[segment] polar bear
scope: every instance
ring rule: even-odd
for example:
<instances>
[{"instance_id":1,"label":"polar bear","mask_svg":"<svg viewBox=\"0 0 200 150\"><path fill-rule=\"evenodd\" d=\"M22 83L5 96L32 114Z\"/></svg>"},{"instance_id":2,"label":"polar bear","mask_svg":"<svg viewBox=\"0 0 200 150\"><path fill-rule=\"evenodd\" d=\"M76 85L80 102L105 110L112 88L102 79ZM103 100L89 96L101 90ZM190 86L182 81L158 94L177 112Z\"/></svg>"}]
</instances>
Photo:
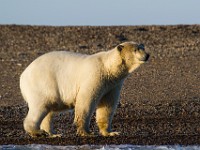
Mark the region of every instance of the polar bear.
<instances>
[{"instance_id":1,"label":"polar bear","mask_svg":"<svg viewBox=\"0 0 200 150\"><path fill-rule=\"evenodd\" d=\"M39 57L30 64L21 75L20 80L20 87L23 97L28 104L29 110L24 122L24 128L26 132L32 136L49 136L54 137L61 136L54 132L52 125L52 117L55 112L66 110L74 110L75 112L74 122L77 127L77 134L81 136L87 136L91 135L89 128L90 120L93 113L96 109L96 122L98 126L100 134L103 136L112 136L119 135L119 132L113 132L111 129L111 123L119 100L120 92L124 81L127 76L142 64L148 60L149 54L145 52L144 45L133 42L125 42L120 44L111 50L97 53L92 55L79 54L65 51L56 51L50 52Z\"/></svg>"}]
</instances>

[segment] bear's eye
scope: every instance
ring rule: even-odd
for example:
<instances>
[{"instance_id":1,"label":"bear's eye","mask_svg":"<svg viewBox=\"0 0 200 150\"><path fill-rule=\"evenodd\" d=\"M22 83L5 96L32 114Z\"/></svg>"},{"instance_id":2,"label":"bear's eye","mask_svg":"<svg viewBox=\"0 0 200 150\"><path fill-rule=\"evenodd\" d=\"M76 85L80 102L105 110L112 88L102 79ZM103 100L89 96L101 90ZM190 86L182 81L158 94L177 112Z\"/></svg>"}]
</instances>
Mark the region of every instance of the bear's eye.
<instances>
[{"instance_id":1,"label":"bear's eye","mask_svg":"<svg viewBox=\"0 0 200 150\"><path fill-rule=\"evenodd\" d=\"M145 50L145 48L144 44L139 44L138 47L138 49Z\"/></svg>"},{"instance_id":2,"label":"bear's eye","mask_svg":"<svg viewBox=\"0 0 200 150\"><path fill-rule=\"evenodd\" d=\"M140 50L138 49L140 48L136 47L134 48L134 52L136 52Z\"/></svg>"}]
</instances>

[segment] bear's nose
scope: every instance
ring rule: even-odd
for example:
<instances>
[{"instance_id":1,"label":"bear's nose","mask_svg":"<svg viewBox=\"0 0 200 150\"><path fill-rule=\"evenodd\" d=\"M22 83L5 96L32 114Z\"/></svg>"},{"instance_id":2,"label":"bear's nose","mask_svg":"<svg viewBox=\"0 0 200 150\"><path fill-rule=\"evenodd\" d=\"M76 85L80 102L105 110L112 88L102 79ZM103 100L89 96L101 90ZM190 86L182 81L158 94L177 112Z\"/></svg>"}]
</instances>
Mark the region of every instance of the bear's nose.
<instances>
[{"instance_id":1,"label":"bear's nose","mask_svg":"<svg viewBox=\"0 0 200 150\"><path fill-rule=\"evenodd\" d=\"M149 54L146 54L144 58L144 61L148 61L148 60L150 56Z\"/></svg>"}]
</instances>

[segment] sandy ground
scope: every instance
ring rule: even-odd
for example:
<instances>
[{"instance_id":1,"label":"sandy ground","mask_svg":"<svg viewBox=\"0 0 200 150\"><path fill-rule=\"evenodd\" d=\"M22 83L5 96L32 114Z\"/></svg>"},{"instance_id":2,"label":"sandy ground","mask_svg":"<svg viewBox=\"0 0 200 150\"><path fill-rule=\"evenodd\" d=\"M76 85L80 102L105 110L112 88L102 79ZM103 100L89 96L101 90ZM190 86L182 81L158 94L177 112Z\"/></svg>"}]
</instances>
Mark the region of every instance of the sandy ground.
<instances>
[{"instance_id":1,"label":"sandy ground","mask_svg":"<svg viewBox=\"0 0 200 150\"><path fill-rule=\"evenodd\" d=\"M130 26L108 27L58 27L1 25L0 28L0 144L29 144L33 143L40 144L70 145L93 144L179 144L183 145L192 144L200 144L200 41L200 25L156 26ZM64 50L90 54L109 49L124 41L134 41L146 44L146 49L151 55L150 61L145 64L130 76L126 79L121 95L121 101L113 121L113 129L121 132L121 135L116 137L104 137L100 136L92 137L79 137L75 135L76 129L73 125L73 116L68 113L61 113L55 117L55 127L58 132L63 134L63 138L31 138L23 131L23 120L26 115L28 110L27 106L23 100L19 88L19 77L23 70L37 57L47 52L55 50ZM93 117L91 124L91 131L97 131L97 127L95 124L95 117Z\"/></svg>"}]
</instances>

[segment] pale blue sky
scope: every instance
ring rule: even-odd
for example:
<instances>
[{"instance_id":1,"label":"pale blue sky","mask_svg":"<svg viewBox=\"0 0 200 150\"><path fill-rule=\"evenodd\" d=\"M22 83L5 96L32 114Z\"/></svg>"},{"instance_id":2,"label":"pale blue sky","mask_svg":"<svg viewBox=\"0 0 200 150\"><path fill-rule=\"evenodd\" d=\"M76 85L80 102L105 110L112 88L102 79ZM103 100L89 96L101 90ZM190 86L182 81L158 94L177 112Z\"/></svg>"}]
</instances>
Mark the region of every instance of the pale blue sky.
<instances>
[{"instance_id":1,"label":"pale blue sky","mask_svg":"<svg viewBox=\"0 0 200 150\"><path fill-rule=\"evenodd\" d=\"M200 24L200 0L0 0L0 24L7 24L40 25L54 25L58 26L75 25L153 25L151 24L158 25L183 24Z\"/></svg>"}]
</instances>

